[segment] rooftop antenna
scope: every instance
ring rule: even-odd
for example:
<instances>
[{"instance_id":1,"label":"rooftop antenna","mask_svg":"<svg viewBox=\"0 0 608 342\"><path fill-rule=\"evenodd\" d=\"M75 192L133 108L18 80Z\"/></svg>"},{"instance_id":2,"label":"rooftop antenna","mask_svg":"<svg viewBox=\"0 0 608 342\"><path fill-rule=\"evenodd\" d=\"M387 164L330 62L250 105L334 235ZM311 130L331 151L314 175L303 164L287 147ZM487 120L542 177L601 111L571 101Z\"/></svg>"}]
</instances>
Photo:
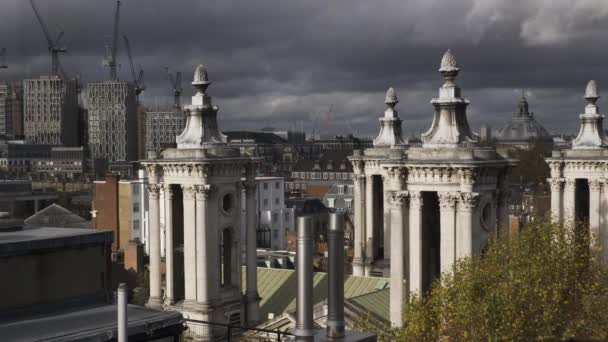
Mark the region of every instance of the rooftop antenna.
<instances>
[{"instance_id":1,"label":"rooftop antenna","mask_svg":"<svg viewBox=\"0 0 608 342\"><path fill-rule=\"evenodd\" d=\"M121 2L117 0L114 20L113 29L112 44L106 51L106 57L104 60L104 65L110 67L110 80L117 80L117 58L116 60L118 41L118 36L120 13L120 8Z\"/></svg>"},{"instance_id":2,"label":"rooftop antenna","mask_svg":"<svg viewBox=\"0 0 608 342\"><path fill-rule=\"evenodd\" d=\"M65 75L59 61L59 53L63 53L67 52L67 48L61 45L61 40L64 35L64 31L60 28L60 32L54 40L52 39L48 29L41 16L33 0L30 0L30 3L36 17L42 29L48 44L48 50L51 54L51 74L54 76L59 76L63 78Z\"/></svg>"},{"instance_id":3,"label":"rooftop antenna","mask_svg":"<svg viewBox=\"0 0 608 342\"><path fill-rule=\"evenodd\" d=\"M181 81L181 72L176 72L174 76L171 72L168 66L165 69L169 80L174 92L174 107L178 109L178 110L181 109L181 93L183 89L182 90Z\"/></svg>"},{"instance_id":4,"label":"rooftop antenna","mask_svg":"<svg viewBox=\"0 0 608 342\"><path fill-rule=\"evenodd\" d=\"M6 48L2 48L1 50L0 48L0 69L5 69L9 67L6 65L5 58Z\"/></svg>"},{"instance_id":5,"label":"rooftop antenna","mask_svg":"<svg viewBox=\"0 0 608 342\"><path fill-rule=\"evenodd\" d=\"M133 62L130 44L127 36L125 35L123 36L130 64L130 68L135 88L135 92L138 100L139 100L139 96L142 91L147 88L143 82L144 71L140 68L138 76L136 74Z\"/></svg>"}]
</instances>

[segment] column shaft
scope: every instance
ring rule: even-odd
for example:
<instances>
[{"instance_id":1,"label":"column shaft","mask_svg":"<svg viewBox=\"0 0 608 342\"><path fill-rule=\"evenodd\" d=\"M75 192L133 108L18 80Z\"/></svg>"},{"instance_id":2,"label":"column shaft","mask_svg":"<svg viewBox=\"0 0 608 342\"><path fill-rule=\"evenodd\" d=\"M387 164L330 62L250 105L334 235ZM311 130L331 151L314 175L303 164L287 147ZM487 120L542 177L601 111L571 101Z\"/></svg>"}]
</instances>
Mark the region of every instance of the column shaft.
<instances>
[{"instance_id":1,"label":"column shaft","mask_svg":"<svg viewBox=\"0 0 608 342\"><path fill-rule=\"evenodd\" d=\"M259 304L259 296L257 286L257 220L256 197L256 185L254 177L245 184L246 190L246 277L246 312L248 325L253 325L260 321Z\"/></svg>"},{"instance_id":2,"label":"column shaft","mask_svg":"<svg viewBox=\"0 0 608 342\"><path fill-rule=\"evenodd\" d=\"M209 253L207 245L207 202L210 189L210 185L197 185L195 189L196 193L196 225L195 223L196 231L196 288L196 293L197 303L205 305L209 304L210 297L209 290L209 283L214 280L208 278L208 253Z\"/></svg>"},{"instance_id":3,"label":"column shaft","mask_svg":"<svg viewBox=\"0 0 608 342\"><path fill-rule=\"evenodd\" d=\"M354 186L353 192L354 202L354 214L355 218L354 229L355 230L354 237L353 275L358 276L363 276L364 274L363 264L365 259L364 251L365 237L365 226L366 222L365 217L365 176L357 174L353 176Z\"/></svg>"},{"instance_id":4,"label":"column shaft","mask_svg":"<svg viewBox=\"0 0 608 342\"><path fill-rule=\"evenodd\" d=\"M170 184L165 184L164 194L165 192L165 231L166 229L165 238L165 253L166 275L166 304L174 304L174 265L173 222L172 209L173 211L173 193Z\"/></svg>"},{"instance_id":5,"label":"column shaft","mask_svg":"<svg viewBox=\"0 0 608 342\"><path fill-rule=\"evenodd\" d=\"M457 207L457 218L458 220L456 237L457 241L457 257L459 258L472 256L474 252L473 239L473 216L477 203L478 194L474 193L461 193Z\"/></svg>"},{"instance_id":6,"label":"column shaft","mask_svg":"<svg viewBox=\"0 0 608 342\"><path fill-rule=\"evenodd\" d=\"M565 225L569 228L573 228L576 218L576 204L575 200L576 186L576 179L566 179L565 182L564 192L563 199L563 220Z\"/></svg>"},{"instance_id":7,"label":"column shaft","mask_svg":"<svg viewBox=\"0 0 608 342\"><path fill-rule=\"evenodd\" d=\"M371 269L370 265L374 260L374 226L375 216L379 214L374 212L374 202L373 200L374 194L373 177L369 175L366 180L366 198L365 202L366 206L366 237L365 252L366 276L368 276Z\"/></svg>"},{"instance_id":8,"label":"column shaft","mask_svg":"<svg viewBox=\"0 0 608 342\"><path fill-rule=\"evenodd\" d=\"M407 193L403 191L393 191L390 195L391 209L390 208L391 218L391 252L390 275L390 315L391 325L395 327L403 327L403 308L405 303L404 298L408 294L407 285L410 283L406 281L406 261L404 257L408 250L406 241L408 232L405 222L405 205Z\"/></svg>"},{"instance_id":9,"label":"column shaft","mask_svg":"<svg viewBox=\"0 0 608 342\"><path fill-rule=\"evenodd\" d=\"M149 206L150 228L150 237L149 241L150 245L150 263L149 267L150 287L150 297L148 303L149 306L160 306L161 302L161 266L160 243L160 225L159 198L160 188L158 184L149 184Z\"/></svg>"},{"instance_id":10,"label":"column shaft","mask_svg":"<svg viewBox=\"0 0 608 342\"><path fill-rule=\"evenodd\" d=\"M604 262L608 262L608 184L605 179L602 184L601 197L601 204L600 211L601 215L600 220L600 224L598 242L601 249L601 258Z\"/></svg>"},{"instance_id":11,"label":"column shaft","mask_svg":"<svg viewBox=\"0 0 608 342\"><path fill-rule=\"evenodd\" d=\"M556 223L562 222L563 218L563 186L564 180L557 178L553 178L549 180L551 188L551 222Z\"/></svg>"},{"instance_id":12,"label":"column shaft","mask_svg":"<svg viewBox=\"0 0 608 342\"><path fill-rule=\"evenodd\" d=\"M190 185L182 186L183 192L183 215L184 237L184 277L185 289L184 294L186 303L190 305L194 304L196 302L197 290L197 269L196 265L197 261L196 252L196 212L194 186Z\"/></svg>"},{"instance_id":13,"label":"column shaft","mask_svg":"<svg viewBox=\"0 0 608 342\"><path fill-rule=\"evenodd\" d=\"M590 195L589 204L589 225L590 235L592 239L600 239L600 224L601 214L600 210L601 200L601 192L600 194L601 185L600 180L594 179L589 181L589 197Z\"/></svg>"},{"instance_id":14,"label":"column shaft","mask_svg":"<svg viewBox=\"0 0 608 342\"><path fill-rule=\"evenodd\" d=\"M416 293L421 294L423 289L422 266L422 220L423 200L420 192L410 192L409 227L409 275L410 284L409 286L411 293Z\"/></svg>"},{"instance_id":15,"label":"column shaft","mask_svg":"<svg viewBox=\"0 0 608 342\"><path fill-rule=\"evenodd\" d=\"M452 271L456 255L456 236L455 203L457 194L446 192L439 192L440 216L440 269L442 273Z\"/></svg>"}]
</instances>

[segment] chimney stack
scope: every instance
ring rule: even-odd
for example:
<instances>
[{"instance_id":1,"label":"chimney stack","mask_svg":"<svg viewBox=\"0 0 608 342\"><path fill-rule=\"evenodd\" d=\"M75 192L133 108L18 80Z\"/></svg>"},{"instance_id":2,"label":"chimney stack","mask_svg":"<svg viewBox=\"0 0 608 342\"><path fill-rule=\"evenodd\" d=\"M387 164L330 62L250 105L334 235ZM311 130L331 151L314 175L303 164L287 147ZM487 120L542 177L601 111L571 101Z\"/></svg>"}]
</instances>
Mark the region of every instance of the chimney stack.
<instances>
[{"instance_id":1,"label":"chimney stack","mask_svg":"<svg viewBox=\"0 0 608 342\"><path fill-rule=\"evenodd\" d=\"M297 282L296 317L296 328L294 332L297 342L306 342L314 340L313 310L313 256L314 250L312 217L308 216L298 217L297 228L297 245L296 260Z\"/></svg>"},{"instance_id":2,"label":"chimney stack","mask_svg":"<svg viewBox=\"0 0 608 342\"><path fill-rule=\"evenodd\" d=\"M329 255L328 268L329 285L328 294L327 338L337 338L345 336L344 305L344 213L330 213L330 223L328 233L328 251Z\"/></svg>"}]
</instances>

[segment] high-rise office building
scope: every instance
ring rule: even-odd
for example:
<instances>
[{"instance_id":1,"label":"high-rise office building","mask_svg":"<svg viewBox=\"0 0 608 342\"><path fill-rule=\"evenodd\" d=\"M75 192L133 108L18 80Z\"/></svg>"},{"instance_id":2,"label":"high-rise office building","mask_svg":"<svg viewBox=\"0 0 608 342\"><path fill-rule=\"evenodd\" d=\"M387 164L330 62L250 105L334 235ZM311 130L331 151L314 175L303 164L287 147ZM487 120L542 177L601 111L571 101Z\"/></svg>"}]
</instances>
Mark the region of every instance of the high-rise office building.
<instances>
[{"instance_id":1,"label":"high-rise office building","mask_svg":"<svg viewBox=\"0 0 608 342\"><path fill-rule=\"evenodd\" d=\"M117 161L131 161L137 159L137 108L134 84L122 81L105 81L103 82L89 83L87 90L88 120L88 128L90 156L94 159L104 159L110 162Z\"/></svg>"},{"instance_id":2,"label":"high-rise office building","mask_svg":"<svg viewBox=\"0 0 608 342\"><path fill-rule=\"evenodd\" d=\"M169 112L150 112L146 113L146 122L145 126L146 144L145 148L147 153L151 151L160 152L163 148L170 147L176 143L176 137L183 132L186 122L186 117L181 113L175 111Z\"/></svg>"},{"instance_id":3,"label":"high-rise office building","mask_svg":"<svg viewBox=\"0 0 608 342\"><path fill-rule=\"evenodd\" d=\"M29 143L55 145L76 146L78 142L78 95L75 81L63 79L56 76L44 76L34 79L27 79L23 81L24 101L24 130L25 138Z\"/></svg>"}]
</instances>

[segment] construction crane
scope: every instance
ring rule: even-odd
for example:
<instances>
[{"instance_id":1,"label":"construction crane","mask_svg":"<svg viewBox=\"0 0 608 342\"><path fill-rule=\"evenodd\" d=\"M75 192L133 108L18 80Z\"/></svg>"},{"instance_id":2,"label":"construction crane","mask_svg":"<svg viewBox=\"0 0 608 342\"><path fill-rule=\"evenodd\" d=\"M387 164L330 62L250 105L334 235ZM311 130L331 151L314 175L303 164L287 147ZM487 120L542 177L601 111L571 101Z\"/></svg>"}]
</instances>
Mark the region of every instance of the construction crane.
<instances>
[{"instance_id":1,"label":"construction crane","mask_svg":"<svg viewBox=\"0 0 608 342\"><path fill-rule=\"evenodd\" d=\"M140 68L138 76L136 74L133 62L130 44L127 36L123 35L125 45L130 64L130 68L133 80L135 87L136 96L138 97L141 92L147 88L143 82L144 71Z\"/></svg>"},{"instance_id":2,"label":"construction crane","mask_svg":"<svg viewBox=\"0 0 608 342\"><path fill-rule=\"evenodd\" d=\"M181 72L176 72L175 76L171 73L168 67L166 67L166 72L174 92L174 107L180 109L181 107L181 101L180 99L182 90L181 83Z\"/></svg>"},{"instance_id":3,"label":"construction crane","mask_svg":"<svg viewBox=\"0 0 608 342\"><path fill-rule=\"evenodd\" d=\"M67 52L66 47L61 45L61 40L64 35L64 31L60 29L60 32L55 40L52 39L48 29L41 16L34 2L34 0L30 0L30 3L33 10L42 29L48 44L48 49L51 54L52 61L51 64L51 72L53 76L59 76L64 77L61 66L59 60L59 53L63 53Z\"/></svg>"},{"instance_id":4,"label":"construction crane","mask_svg":"<svg viewBox=\"0 0 608 342\"><path fill-rule=\"evenodd\" d=\"M112 44L111 46L106 46L106 57L104 60L104 65L109 67L110 71L110 80L117 80L117 61L116 57L117 53L118 37L119 22L120 14L120 8L121 2L117 0L114 21L113 29Z\"/></svg>"},{"instance_id":5,"label":"construction crane","mask_svg":"<svg viewBox=\"0 0 608 342\"><path fill-rule=\"evenodd\" d=\"M1 50L0 48L0 69L4 69L8 68L8 67L5 62L5 58L6 48L2 48Z\"/></svg>"}]
</instances>

